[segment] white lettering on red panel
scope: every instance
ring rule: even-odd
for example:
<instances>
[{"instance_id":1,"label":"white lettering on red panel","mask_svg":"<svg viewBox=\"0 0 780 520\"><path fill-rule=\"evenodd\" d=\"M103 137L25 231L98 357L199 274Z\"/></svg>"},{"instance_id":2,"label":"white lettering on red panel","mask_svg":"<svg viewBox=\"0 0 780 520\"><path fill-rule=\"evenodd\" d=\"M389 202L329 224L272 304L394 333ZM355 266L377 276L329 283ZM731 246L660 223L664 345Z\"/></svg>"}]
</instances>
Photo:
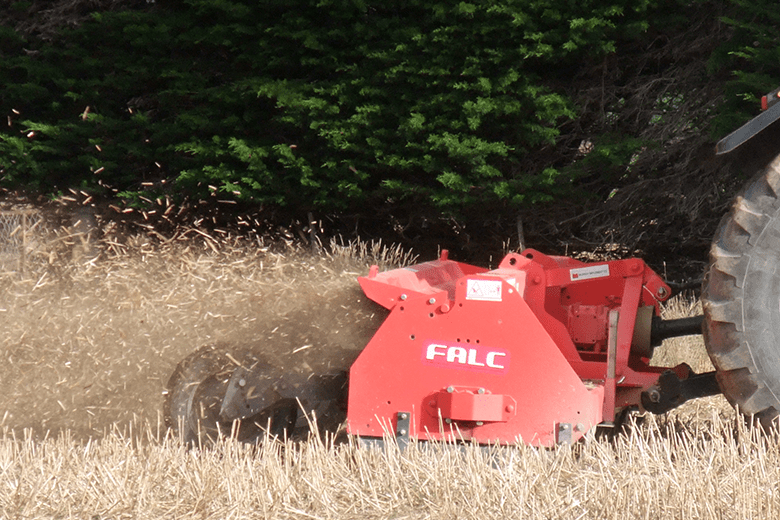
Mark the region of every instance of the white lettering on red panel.
<instances>
[{"instance_id":1,"label":"white lettering on red panel","mask_svg":"<svg viewBox=\"0 0 780 520\"><path fill-rule=\"evenodd\" d=\"M479 370L496 373L504 373L508 371L510 357L508 351L476 345L448 345L437 343L429 343L423 349L423 359L426 364L447 368Z\"/></svg>"}]
</instances>

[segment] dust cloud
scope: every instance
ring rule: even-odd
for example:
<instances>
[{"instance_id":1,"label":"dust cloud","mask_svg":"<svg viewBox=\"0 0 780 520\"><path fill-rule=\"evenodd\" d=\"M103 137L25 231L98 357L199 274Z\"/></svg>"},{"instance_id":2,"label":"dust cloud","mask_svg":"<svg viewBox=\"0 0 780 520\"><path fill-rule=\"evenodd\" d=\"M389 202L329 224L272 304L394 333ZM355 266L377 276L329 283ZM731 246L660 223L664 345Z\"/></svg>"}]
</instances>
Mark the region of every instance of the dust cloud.
<instances>
[{"instance_id":1,"label":"dust cloud","mask_svg":"<svg viewBox=\"0 0 780 520\"><path fill-rule=\"evenodd\" d=\"M347 369L384 319L385 311L364 297L355 278L367 272L370 263L388 264L401 259L402 253L364 244L332 247L329 254L316 256L290 248L277 253L253 244L206 244L196 241L155 245L142 239L134 245L100 244L94 256L32 262L23 276L11 271L0 274L0 431L19 433L29 429L37 438L67 430L76 438L100 437L110 430L126 431L143 428L159 432L165 427L162 415L164 386L179 361L203 345L216 342L258 349L285 370L305 364L314 371L329 373Z\"/></svg>"}]
</instances>

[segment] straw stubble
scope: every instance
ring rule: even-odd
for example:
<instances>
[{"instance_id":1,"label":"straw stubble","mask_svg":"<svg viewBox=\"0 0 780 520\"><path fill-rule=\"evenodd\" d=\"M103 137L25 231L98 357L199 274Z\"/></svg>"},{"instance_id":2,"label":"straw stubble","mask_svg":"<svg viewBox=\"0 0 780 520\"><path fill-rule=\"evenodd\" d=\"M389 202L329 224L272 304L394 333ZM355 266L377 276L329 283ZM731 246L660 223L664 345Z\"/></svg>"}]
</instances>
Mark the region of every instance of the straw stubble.
<instances>
[{"instance_id":1,"label":"straw stubble","mask_svg":"<svg viewBox=\"0 0 780 520\"><path fill-rule=\"evenodd\" d=\"M55 269L45 261L21 278L9 272L0 279L0 352L3 362L0 370L0 518L530 518L537 519L730 518L773 518L779 513L780 452L775 431L767 434L748 428L720 396L698 400L662 417L639 417L623 434L603 438L590 434L583 443L548 450L520 446L487 448L414 443L402 453L392 444L385 449L359 448L354 439L336 443L330 436L314 436L307 442L269 441L252 448L226 440L207 450L188 450L165 433L159 414L164 383L178 361L201 345L217 341L266 346L287 363L324 345L339 355L308 360L342 367L358 352L385 314L363 300L354 279L374 261L389 266L410 261L402 252L359 244L331 246L329 254L317 257L289 248L278 251L212 237L206 240L171 241L155 247L143 240L104 244L95 258L79 258ZM698 372L710 366L699 337L670 340L657 353L655 363L671 365L686 361ZM665 310L671 317L697 314L699 305L689 298L674 300Z\"/></svg>"}]
</instances>

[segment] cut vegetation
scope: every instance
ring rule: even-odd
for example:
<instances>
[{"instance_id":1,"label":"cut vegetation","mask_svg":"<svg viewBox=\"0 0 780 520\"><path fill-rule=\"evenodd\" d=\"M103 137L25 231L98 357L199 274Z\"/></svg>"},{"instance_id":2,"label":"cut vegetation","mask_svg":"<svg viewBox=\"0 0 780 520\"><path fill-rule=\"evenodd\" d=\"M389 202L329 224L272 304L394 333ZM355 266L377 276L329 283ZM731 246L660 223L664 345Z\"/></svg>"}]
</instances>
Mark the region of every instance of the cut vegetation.
<instances>
[{"instance_id":1,"label":"cut vegetation","mask_svg":"<svg viewBox=\"0 0 780 520\"><path fill-rule=\"evenodd\" d=\"M24 278L10 271L2 276L0 407L0 517L19 518L553 518L773 518L780 509L780 449L776 436L748 429L721 396L694 401L665 416L640 418L622 435L599 437L590 434L584 443L545 450L522 446L490 449L414 444L402 454L392 445L384 450L358 448L355 442L316 437L304 442L272 441L254 449L226 440L210 450L189 450L165 432L160 416L164 384L179 359L203 345L215 342L264 342L285 356L326 334L326 347L360 349L383 316L380 309L364 301L354 279L373 263L394 266L411 260L402 250L362 244L332 245L319 257L298 249L194 232L165 244L159 237L136 236L93 243L85 256L79 238L62 230L42 241L28 261ZM669 340L657 352L659 364L690 363L696 372L710 369L700 337ZM665 307L669 318L700 313L692 298L682 297Z\"/></svg>"}]
</instances>

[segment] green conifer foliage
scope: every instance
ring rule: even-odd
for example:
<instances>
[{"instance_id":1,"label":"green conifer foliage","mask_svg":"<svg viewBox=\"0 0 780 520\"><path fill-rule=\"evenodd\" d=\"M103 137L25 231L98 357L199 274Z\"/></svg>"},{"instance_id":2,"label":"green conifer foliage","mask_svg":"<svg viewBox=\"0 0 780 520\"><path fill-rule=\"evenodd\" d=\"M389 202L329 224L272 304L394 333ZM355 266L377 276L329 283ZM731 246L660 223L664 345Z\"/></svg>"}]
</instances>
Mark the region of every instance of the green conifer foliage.
<instances>
[{"instance_id":1,"label":"green conifer foliage","mask_svg":"<svg viewBox=\"0 0 780 520\"><path fill-rule=\"evenodd\" d=\"M389 200L408 199L427 201L449 211L485 203L522 204L553 197L566 183L555 168L521 172L518 165L528 150L555 141L560 123L577 115L568 97L546 85L576 69L579 62L613 52L616 39L635 36L646 27L647 0L362 1L358 0L184 0L158 3L143 10L103 13L77 28L63 31L53 43L24 40L11 30L0 26L0 76L8 79L0 95L0 106L8 108L8 124L0 132L0 184L51 191L79 185L84 189L111 189L128 197L152 197L164 190L176 195L202 196L215 191L220 197L300 208L341 209Z\"/></svg>"},{"instance_id":2,"label":"green conifer foliage","mask_svg":"<svg viewBox=\"0 0 780 520\"><path fill-rule=\"evenodd\" d=\"M780 86L780 41L778 37L778 27L780 23L780 7L775 0L730 0L725 3L722 21L732 28L733 35L718 48L710 58L708 65L711 72L729 74L732 78L726 83L724 103L719 107L719 112L712 125L712 132L716 138L722 137L756 115L759 108L760 97Z\"/></svg>"}]
</instances>

